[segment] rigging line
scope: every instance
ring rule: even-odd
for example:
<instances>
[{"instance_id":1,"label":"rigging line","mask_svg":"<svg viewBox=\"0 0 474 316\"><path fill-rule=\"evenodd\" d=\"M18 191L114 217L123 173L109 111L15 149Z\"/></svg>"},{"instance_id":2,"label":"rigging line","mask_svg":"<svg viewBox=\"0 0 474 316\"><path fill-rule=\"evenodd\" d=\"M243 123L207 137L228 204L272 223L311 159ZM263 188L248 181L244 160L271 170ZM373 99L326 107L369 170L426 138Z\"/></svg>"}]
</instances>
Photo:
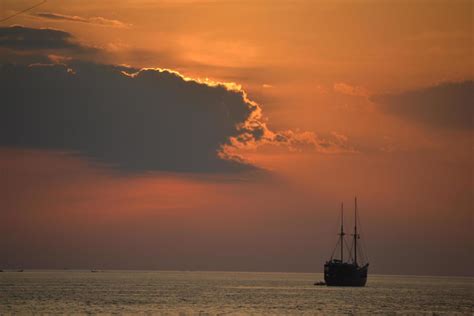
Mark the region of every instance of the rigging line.
<instances>
[{"instance_id":1,"label":"rigging line","mask_svg":"<svg viewBox=\"0 0 474 316\"><path fill-rule=\"evenodd\" d=\"M365 238L364 240L359 232L360 238L359 237L361 246L360 249L363 253L365 257L364 259L366 259L368 263L368 261L369 259L367 254L365 242ZM363 231L359 215L359 213L358 212L356 218L357 224L358 224L360 228L359 231Z\"/></svg>"},{"instance_id":2,"label":"rigging line","mask_svg":"<svg viewBox=\"0 0 474 316\"><path fill-rule=\"evenodd\" d=\"M8 20L19 15L37 7L45 3L46 3L47 0L43 0L43 1L25 9L21 11L17 12L16 13L6 17L2 19L0 19L0 23Z\"/></svg>"},{"instance_id":3,"label":"rigging line","mask_svg":"<svg viewBox=\"0 0 474 316\"><path fill-rule=\"evenodd\" d=\"M339 239L338 242L336 244L336 246L335 246L330 258L330 260L332 260L334 256L335 252L339 245L339 241L340 243Z\"/></svg>"},{"instance_id":4,"label":"rigging line","mask_svg":"<svg viewBox=\"0 0 474 316\"><path fill-rule=\"evenodd\" d=\"M361 250L360 249L361 255L361 256L362 261L360 262L367 262L367 259L365 253Z\"/></svg>"},{"instance_id":5,"label":"rigging line","mask_svg":"<svg viewBox=\"0 0 474 316\"><path fill-rule=\"evenodd\" d=\"M365 258L368 262L369 259L367 254L366 249L365 241L362 239L361 240L362 247L365 257Z\"/></svg>"},{"instance_id":6,"label":"rigging line","mask_svg":"<svg viewBox=\"0 0 474 316\"><path fill-rule=\"evenodd\" d=\"M339 214L338 218L338 222L334 224L333 224L334 229L330 230L333 231L340 232L340 228L341 224L340 224L342 220L341 214ZM339 233L338 234L339 236Z\"/></svg>"},{"instance_id":7,"label":"rigging line","mask_svg":"<svg viewBox=\"0 0 474 316\"><path fill-rule=\"evenodd\" d=\"M350 248L348 245L349 248L350 254L352 257L353 243L350 243Z\"/></svg>"},{"instance_id":8,"label":"rigging line","mask_svg":"<svg viewBox=\"0 0 474 316\"><path fill-rule=\"evenodd\" d=\"M366 258L367 260L369 259L368 256L367 252L366 248L367 249L366 245L365 240L362 240L362 247L364 251L364 254L366 254Z\"/></svg>"},{"instance_id":9,"label":"rigging line","mask_svg":"<svg viewBox=\"0 0 474 316\"><path fill-rule=\"evenodd\" d=\"M342 214L339 214L338 219L338 220L337 224L334 224L334 229L331 231L339 231L340 229L340 224L342 220ZM340 238L338 238L338 240L330 258L330 260L332 260L336 251L338 248L340 244Z\"/></svg>"},{"instance_id":10,"label":"rigging line","mask_svg":"<svg viewBox=\"0 0 474 316\"><path fill-rule=\"evenodd\" d=\"M347 259L351 260L353 259L352 256L352 246L350 249L349 247L346 240L344 240L344 245L345 243L346 249L347 249L349 254L349 258Z\"/></svg>"},{"instance_id":11,"label":"rigging line","mask_svg":"<svg viewBox=\"0 0 474 316\"><path fill-rule=\"evenodd\" d=\"M359 245L360 243L360 247L359 249L364 256L364 259L366 259L368 263L368 257L366 249L367 249L366 245L365 238L363 238L363 236L359 234L360 236L359 241L360 239ZM359 221L359 226L361 226L360 223Z\"/></svg>"},{"instance_id":12,"label":"rigging line","mask_svg":"<svg viewBox=\"0 0 474 316\"><path fill-rule=\"evenodd\" d=\"M358 254L361 260L362 263L366 258L365 254L362 247L359 247L358 250L359 251Z\"/></svg>"},{"instance_id":13,"label":"rigging line","mask_svg":"<svg viewBox=\"0 0 474 316\"><path fill-rule=\"evenodd\" d=\"M360 240L358 246L358 250L360 254L362 262L364 262L362 261L368 262L368 255L367 257L364 245L364 242L362 238L358 239Z\"/></svg>"}]
</instances>

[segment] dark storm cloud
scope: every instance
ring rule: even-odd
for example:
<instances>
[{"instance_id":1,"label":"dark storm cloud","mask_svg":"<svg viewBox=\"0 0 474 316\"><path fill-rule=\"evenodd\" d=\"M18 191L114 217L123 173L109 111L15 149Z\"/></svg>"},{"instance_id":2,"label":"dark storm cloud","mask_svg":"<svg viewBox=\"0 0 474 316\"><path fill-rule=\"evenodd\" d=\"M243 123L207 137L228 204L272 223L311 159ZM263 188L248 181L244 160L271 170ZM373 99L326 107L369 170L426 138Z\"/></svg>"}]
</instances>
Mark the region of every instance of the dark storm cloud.
<instances>
[{"instance_id":1,"label":"dark storm cloud","mask_svg":"<svg viewBox=\"0 0 474 316\"><path fill-rule=\"evenodd\" d=\"M39 63L48 63L52 61L74 59L102 61L107 56L103 51L93 47L85 45L76 40L72 34L61 30L45 28L31 28L15 25L17 26L0 27L0 62L5 62L26 64Z\"/></svg>"},{"instance_id":2,"label":"dark storm cloud","mask_svg":"<svg viewBox=\"0 0 474 316\"><path fill-rule=\"evenodd\" d=\"M474 81L465 81L463 82L444 83L439 85L417 90L409 91L396 94L385 94L373 96L371 100L378 104L383 111L423 123L432 127L455 129L473 129L474 83Z\"/></svg>"},{"instance_id":3,"label":"dark storm cloud","mask_svg":"<svg viewBox=\"0 0 474 316\"><path fill-rule=\"evenodd\" d=\"M113 27L127 27L128 25L120 21L101 17L89 17L89 18L77 16L66 15L58 13L50 12L38 12L33 15L45 19L55 20L59 20L73 22L77 22L91 24L106 26Z\"/></svg>"},{"instance_id":4,"label":"dark storm cloud","mask_svg":"<svg viewBox=\"0 0 474 316\"><path fill-rule=\"evenodd\" d=\"M259 106L246 99L243 91L231 90L223 85L209 85L186 79L173 72L152 69L142 70L132 75L123 72L124 68L86 63L77 63L73 65L3 65L0 69L0 83L2 87L2 96L0 124L0 146L56 149L72 151L121 169L134 171L155 170L198 172L212 172L242 170L255 168L229 154L223 153L222 146L230 143L229 139L244 133L254 141L258 141L265 127L258 121Z\"/></svg>"},{"instance_id":5,"label":"dark storm cloud","mask_svg":"<svg viewBox=\"0 0 474 316\"><path fill-rule=\"evenodd\" d=\"M16 50L42 50L47 49L51 50L56 49L71 49L82 50L86 48L73 40L73 36L67 32L59 30L46 28L39 29L20 26L16 26L4 27L0 27L0 47L13 49Z\"/></svg>"}]
</instances>

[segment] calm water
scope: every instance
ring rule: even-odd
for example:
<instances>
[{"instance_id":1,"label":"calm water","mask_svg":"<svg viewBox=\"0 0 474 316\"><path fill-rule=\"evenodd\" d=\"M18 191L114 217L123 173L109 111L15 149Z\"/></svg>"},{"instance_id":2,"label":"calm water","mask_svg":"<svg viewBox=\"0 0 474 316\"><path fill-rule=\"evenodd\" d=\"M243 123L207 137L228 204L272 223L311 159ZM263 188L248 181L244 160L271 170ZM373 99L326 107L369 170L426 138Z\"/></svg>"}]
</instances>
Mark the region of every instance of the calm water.
<instances>
[{"instance_id":1,"label":"calm water","mask_svg":"<svg viewBox=\"0 0 474 316\"><path fill-rule=\"evenodd\" d=\"M366 288L330 288L322 286L313 286L313 282L322 279L322 274L278 273L200 272L181 272L109 271L94 273L87 271L25 271L25 272L0 272L0 314L9 313L131 313L196 314L219 314L223 313L240 314L407 314L473 314L473 278L452 278L370 275Z\"/></svg>"}]
</instances>

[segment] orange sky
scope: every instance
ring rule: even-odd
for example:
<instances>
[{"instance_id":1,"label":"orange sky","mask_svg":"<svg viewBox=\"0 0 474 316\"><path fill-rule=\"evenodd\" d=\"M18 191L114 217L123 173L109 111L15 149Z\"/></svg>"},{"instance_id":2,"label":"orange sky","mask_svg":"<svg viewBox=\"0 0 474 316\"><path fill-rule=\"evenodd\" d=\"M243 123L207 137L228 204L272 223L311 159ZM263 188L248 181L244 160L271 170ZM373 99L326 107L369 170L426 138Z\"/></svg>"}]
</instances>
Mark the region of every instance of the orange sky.
<instances>
[{"instance_id":1,"label":"orange sky","mask_svg":"<svg viewBox=\"0 0 474 316\"><path fill-rule=\"evenodd\" d=\"M188 77L238 83L262 108L264 118L271 130L312 131L319 139L337 141L351 150L330 153L315 149L289 150L283 146L266 145L236 150L245 159L271 172L263 178L242 175L175 173L122 174L76 156L46 150L1 148L0 153L0 197L7 220L0 224L10 237L1 241L0 264L37 267L77 267L241 270L320 271L335 242L338 204L343 200L350 206L354 194L359 196L363 228L373 269L377 273L444 274L471 274L469 253L472 249L472 128L447 127L428 122L423 116L395 115L373 100L375 96L388 93L397 94L433 87L445 82L459 82L473 79L472 38L472 1L192 1L62 1L48 0L45 4L29 12L4 22L0 26L21 25L33 28L49 27L69 32L83 45L96 48L100 53L73 57L102 63L173 69ZM0 17L6 16L35 3L29 0L7 1L0 3ZM67 60L67 53L51 51L52 60ZM55 13L56 19L46 17L40 13ZM407 261L394 264L400 257ZM90 251L92 259L83 259Z\"/></svg>"}]
</instances>

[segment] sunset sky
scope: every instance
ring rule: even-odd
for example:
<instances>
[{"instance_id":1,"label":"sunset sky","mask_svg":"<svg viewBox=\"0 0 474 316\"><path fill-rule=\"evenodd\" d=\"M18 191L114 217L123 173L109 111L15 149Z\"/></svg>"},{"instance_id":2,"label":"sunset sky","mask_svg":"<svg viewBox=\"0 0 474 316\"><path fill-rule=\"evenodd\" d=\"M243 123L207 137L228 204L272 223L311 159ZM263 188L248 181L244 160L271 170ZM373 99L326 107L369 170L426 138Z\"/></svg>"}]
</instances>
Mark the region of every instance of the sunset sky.
<instances>
[{"instance_id":1,"label":"sunset sky","mask_svg":"<svg viewBox=\"0 0 474 316\"><path fill-rule=\"evenodd\" d=\"M472 275L473 205L473 1L366 1L102 0L50 0L34 8L0 23L0 232L0 268L43 268L211 270L321 272L336 243L340 203L345 202L347 231L353 230L353 197L358 196L362 234L373 274ZM42 1L6 0L0 2L0 20Z\"/></svg>"}]
</instances>

